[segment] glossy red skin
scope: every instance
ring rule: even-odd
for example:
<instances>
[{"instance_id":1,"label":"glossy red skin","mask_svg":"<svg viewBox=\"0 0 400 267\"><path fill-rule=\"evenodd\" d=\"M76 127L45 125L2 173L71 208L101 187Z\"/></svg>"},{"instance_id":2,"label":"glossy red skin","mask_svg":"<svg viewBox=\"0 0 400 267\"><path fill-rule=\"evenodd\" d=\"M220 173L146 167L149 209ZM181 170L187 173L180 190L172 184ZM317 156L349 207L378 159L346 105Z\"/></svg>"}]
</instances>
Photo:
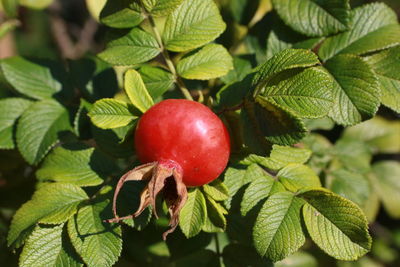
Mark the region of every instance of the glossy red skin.
<instances>
[{"instance_id":1,"label":"glossy red skin","mask_svg":"<svg viewBox=\"0 0 400 267\"><path fill-rule=\"evenodd\" d=\"M186 186L199 186L210 182L215 179L222 173L226 166L229 158L230 150L230 140L228 132L222 121L207 107L197 102L180 99L169 99L161 102L155 105L145 112L138 123L135 134L135 144L137 155L142 163L155 162L165 163L173 161L179 165L183 172L183 181Z\"/></svg>"}]
</instances>

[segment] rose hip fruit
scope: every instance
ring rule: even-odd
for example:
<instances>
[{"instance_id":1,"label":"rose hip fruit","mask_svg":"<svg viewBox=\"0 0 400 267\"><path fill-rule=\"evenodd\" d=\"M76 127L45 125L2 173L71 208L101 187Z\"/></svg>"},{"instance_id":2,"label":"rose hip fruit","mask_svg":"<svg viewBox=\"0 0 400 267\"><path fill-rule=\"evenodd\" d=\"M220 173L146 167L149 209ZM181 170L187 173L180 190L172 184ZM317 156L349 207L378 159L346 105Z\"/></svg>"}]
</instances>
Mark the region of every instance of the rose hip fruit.
<instances>
[{"instance_id":1,"label":"rose hip fruit","mask_svg":"<svg viewBox=\"0 0 400 267\"><path fill-rule=\"evenodd\" d=\"M152 205L156 216L155 204L157 195L162 191L169 209L170 217L170 229L164 233L164 237L175 229L179 221L179 213L187 198L187 187L204 185L216 179L224 170L228 162L230 151L230 139L227 129L220 119L207 107L197 102L180 99L169 99L156 104L144 113L137 125L135 135L135 147L139 160L145 164L137 167L123 175L117 185L114 196L113 209L115 218L107 221L116 222L124 219L138 216L147 206ZM124 217L118 217L116 210L116 198L124 182L134 180L149 180L148 184L142 192L140 205L135 214Z\"/></svg>"}]
</instances>

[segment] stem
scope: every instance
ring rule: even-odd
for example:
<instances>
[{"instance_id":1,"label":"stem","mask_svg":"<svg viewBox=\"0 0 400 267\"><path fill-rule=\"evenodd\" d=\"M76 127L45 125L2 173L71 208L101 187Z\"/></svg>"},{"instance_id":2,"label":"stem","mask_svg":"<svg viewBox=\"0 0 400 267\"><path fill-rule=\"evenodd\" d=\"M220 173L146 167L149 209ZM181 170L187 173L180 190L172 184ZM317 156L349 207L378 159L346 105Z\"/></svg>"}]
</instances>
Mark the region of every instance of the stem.
<instances>
[{"instance_id":1,"label":"stem","mask_svg":"<svg viewBox=\"0 0 400 267\"><path fill-rule=\"evenodd\" d=\"M214 237L215 241L216 251L219 258L221 256L220 247L218 236L218 234L216 233L214 233Z\"/></svg>"},{"instance_id":2,"label":"stem","mask_svg":"<svg viewBox=\"0 0 400 267\"><path fill-rule=\"evenodd\" d=\"M153 18L150 14L147 13L146 15L150 23L152 30L159 45L160 46L162 55L165 61L168 68L173 75L175 79L175 81L185 98L189 100L193 100L193 99L189 91L186 87L183 81L179 75L178 75L175 67L172 61L168 52L165 48L160 34L156 26L155 22Z\"/></svg>"}]
</instances>

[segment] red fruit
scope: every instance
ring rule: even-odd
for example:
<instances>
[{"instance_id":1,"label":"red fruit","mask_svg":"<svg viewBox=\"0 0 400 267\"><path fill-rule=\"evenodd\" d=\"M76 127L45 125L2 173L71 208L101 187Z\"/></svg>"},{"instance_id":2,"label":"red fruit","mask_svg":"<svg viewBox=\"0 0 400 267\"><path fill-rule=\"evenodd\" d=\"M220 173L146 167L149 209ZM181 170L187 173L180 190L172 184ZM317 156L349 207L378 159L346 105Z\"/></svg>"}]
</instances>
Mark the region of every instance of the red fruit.
<instances>
[{"instance_id":1,"label":"red fruit","mask_svg":"<svg viewBox=\"0 0 400 267\"><path fill-rule=\"evenodd\" d=\"M135 147L140 161L145 164L135 168L121 177L115 191L113 203L113 210L115 218L107 221L116 222L124 219L138 216L147 206L152 205L156 216L155 204L157 195L162 192L169 208L171 229L164 233L163 238L175 229L179 221L179 213L187 199L187 186L199 186L210 182L218 177L226 167L230 152L230 139L227 131L221 120L207 107L194 101L172 99L163 101L155 105L142 115L138 123L135 134ZM116 199L121 188L126 181L149 180L148 184L141 194L141 203L135 214L124 217L118 217L116 210Z\"/></svg>"},{"instance_id":2,"label":"red fruit","mask_svg":"<svg viewBox=\"0 0 400 267\"><path fill-rule=\"evenodd\" d=\"M139 158L142 163L172 161L182 168L183 174L183 181L186 186L200 186L208 183L215 179L223 172L229 159L230 147L229 135L222 121L207 107L197 102L180 99L173 99L163 101L149 109L141 118L136 128L135 141L136 152Z\"/></svg>"}]
</instances>

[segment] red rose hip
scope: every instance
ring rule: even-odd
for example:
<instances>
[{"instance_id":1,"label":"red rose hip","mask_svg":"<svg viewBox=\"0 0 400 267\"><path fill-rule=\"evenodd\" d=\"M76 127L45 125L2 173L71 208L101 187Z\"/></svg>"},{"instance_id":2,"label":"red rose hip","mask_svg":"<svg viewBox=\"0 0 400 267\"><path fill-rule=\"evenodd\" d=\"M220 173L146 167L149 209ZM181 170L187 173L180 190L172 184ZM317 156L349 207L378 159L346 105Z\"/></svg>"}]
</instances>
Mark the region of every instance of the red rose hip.
<instances>
[{"instance_id":1,"label":"red rose hip","mask_svg":"<svg viewBox=\"0 0 400 267\"><path fill-rule=\"evenodd\" d=\"M200 186L210 182L218 177L226 167L229 158L230 150L230 142L229 135L224 124L209 108L197 102L179 99L171 99L160 102L148 110L141 118L137 126L135 136L135 144L137 155L142 163L172 161L182 168L183 181L186 186Z\"/></svg>"},{"instance_id":2,"label":"red rose hip","mask_svg":"<svg viewBox=\"0 0 400 267\"><path fill-rule=\"evenodd\" d=\"M114 218L106 221L111 222L118 222L125 219L138 216L147 206L152 205L154 213L157 217L155 205L157 196L161 191L167 204L170 216L170 229L164 233L163 239L175 229L179 222L179 213L187 199L187 186L200 186L210 182L218 177L226 167L230 152L230 138L225 126L219 118L207 107L197 102L179 99L169 99L156 104L143 114L138 123L135 133L135 146L138 157L143 164L128 172L120 178L114 193L113 206ZM138 210L130 216L118 217L116 209L116 200L119 192L125 182L136 180L148 180L148 184L142 192L140 197L141 201Z\"/></svg>"}]
</instances>

